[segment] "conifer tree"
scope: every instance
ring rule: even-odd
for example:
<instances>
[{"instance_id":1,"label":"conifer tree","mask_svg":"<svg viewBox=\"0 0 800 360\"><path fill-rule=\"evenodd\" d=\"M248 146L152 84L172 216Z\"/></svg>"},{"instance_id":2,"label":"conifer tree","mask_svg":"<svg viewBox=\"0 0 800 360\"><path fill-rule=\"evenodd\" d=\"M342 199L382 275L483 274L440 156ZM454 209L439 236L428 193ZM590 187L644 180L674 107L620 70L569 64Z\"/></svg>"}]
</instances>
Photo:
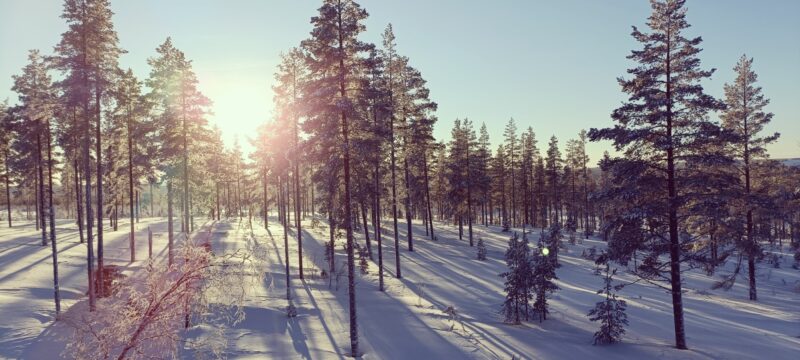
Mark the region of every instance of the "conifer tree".
<instances>
[{"instance_id":1,"label":"conifer tree","mask_svg":"<svg viewBox=\"0 0 800 360\"><path fill-rule=\"evenodd\" d=\"M502 306L501 310L507 323L519 324L522 320L528 319L530 301L533 297L532 277L533 273L530 250L527 237L523 236L521 240L518 234L515 231L510 238L505 256L508 271L498 275L505 279L504 286L505 286L506 298Z\"/></svg>"},{"instance_id":2,"label":"conifer tree","mask_svg":"<svg viewBox=\"0 0 800 360\"><path fill-rule=\"evenodd\" d=\"M26 156L20 157L18 166L26 167L34 169L38 186L37 208L40 215L41 242L42 246L47 246L47 222L46 189L44 176L46 164L44 157L45 143L49 138L49 124L54 115L56 98L51 83L50 77L47 73L46 65L38 50L30 50L28 58L29 62L22 70L22 74L13 77L14 83L12 90L18 93L21 104L20 113L21 122L16 125L16 134L20 141L14 142L18 149L17 152Z\"/></svg>"},{"instance_id":3,"label":"conifer tree","mask_svg":"<svg viewBox=\"0 0 800 360\"><path fill-rule=\"evenodd\" d=\"M558 279L555 272L556 267L558 266L555 257L551 257L545 249L548 249L540 243L537 249L534 250L530 261L532 274L530 280L530 285L535 297L531 310L533 314L540 322L546 319L549 312L548 307L547 299L549 295L560 288L552 281Z\"/></svg>"},{"instance_id":4,"label":"conifer tree","mask_svg":"<svg viewBox=\"0 0 800 360\"><path fill-rule=\"evenodd\" d=\"M301 155L300 132L300 119L301 109L300 97L302 93L302 84L305 80L307 70L305 64L305 56L299 48L292 48L287 53L282 55L282 59L275 76L277 83L273 88L275 95L274 101L280 113L278 119L284 127L292 129L292 133L288 136L292 138L291 148L286 153L291 158L293 166L292 172L294 205L296 234L298 243L298 272L300 279L303 279L303 258L300 191L300 163Z\"/></svg>"},{"instance_id":5,"label":"conifer tree","mask_svg":"<svg viewBox=\"0 0 800 360\"><path fill-rule=\"evenodd\" d=\"M112 22L113 13L108 0L65 0L62 17L67 22L68 30L62 34L60 42L55 48L54 67L61 71L64 76L59 85L67 95L68 106L77 106L84 121L78 133L84 134L83 142L83 152L85 191L84 190L87 230L87 254L90 306L90 310L94 310L95 305L93 236L92 232L91 173L90 153L92 120L94 120L96 172L97 196L97 264L99 269L103 269L103 246L102 229L104 208L102 178L103 174L102 163L101 121L102 105L108 97L106 91L110 88L118 69L117 58L125 51L119 48L117 35ZM97 283L103 283L103 271L98 271Z\"/></svg>"},{"instance_id":6,"label":"conifer tree","mask_svg":"<svg viewBox=\"0 0 800 360\"><path fill-rule=\"evenodd\" d=\"M492 165L493 189L493 194L500 211L498 218L504 232L509 231L510 224L508 216L506 189L507 178L508 174L505 149L502 144L499 144ZM494 212L494 208L490 210Z\"/></svg>"},{"instance_id":7,"label":"conifer tree","mask_svg":"<svg viewBox=\"0 0 800 360\"><path fill-rule=\"evenodd\" d=\"M403 59L397 54L396 49L395 36L393 32L392 25L388 24L382 36L383 44L382 54L385 64L385 69L384 73L387 90L387 108L389 112L389 134L388 139L390 151L391 193L392 200L393 232L395 247L396 278L402 278L401 271L398 224L397 215L396 154L396 139L395 134L396 128L395 124L397 120L395 115L396 105L396 86L399 71L403 66Z\"/></svg>"},{"instance_id":8,"label":"conifer tree","mask_svg":"<svg viewBox=\"0 0 800 360\"><path fill-rule=\"evenodd\" d=\"M549 216L551 224L561 224L562 210L562 200L561 191L562 171L563 161L560 150L558 146L558 139L552 135L548 144L547 155L545 160L547 189L550 209Z\"/></svg>"},{"instance_id":9,"label":"conifer tree","mask_svg":"<svg viewBox=\"0 0 800 360\"><path fill-rule=\"evenodd\" d=\"M617 79L624 93L630 98L612 113L612 118L618 123L615 127L590 130L589 137L594 141L604 139L611 140L624 157L615 159L604 165L605 169L613 169L615 190L607 193L612 197L627 199L622 210L613 222L613 231L609 246L612 258L625 264L636 250L647 252L646 259L640 264L639 275L652 280L669 279L672 299L676 348L687 349L683 313L681 263L691 258L697 261L699 256L688 256L688 250L696 239L691 236L680 238L685 225L679 214L700 195L686 191L678 185L690 183L703 177L703 164L725 163L723 154L708 151L708 144L718 141L719 127L705 116L710 111L722 108L723 104L705 93L699 81L711 76L714 72L701 69L699 57L701 38L687 38L683 33L689 26L686 17L685 0L651 0L652 13L648 19L649 34L633 27L632 35L642 46L642 50L633 50L628 58L637 62L637 66L627 71L633 77ZM669 254L669 264L663 264L660 256ZM646 232L643 226L646 221L651 225ZM663 270L668 267L666 277Z\"/></svg>"},{"instance_id":10,"label":"conifer tree","mask_svg":"<svg viewBox=\"0 0 800 360\"><path fill-rule=\"evenodd\" d=\"M517 202L516 189L517 183L516 178L517 172L516 167L519 160L519 143L517 135L517 130L516 123L512 117L506 125L504 131L506 158L507 164L506 168L508 172L508 177L510 181L510 196L509 200L510 210L510 226L515 227L517 224Z\"/></svg>"},{"instance_id":11,"label":"conifer tree","mask_svg":"<svg viewBox=\"0 0 800 360\"><path fill-rule=\"evenodd\" d=\"M479 131L479 135L474 157L473 156L475 165L473 169L473 184L474 190L478 197L478 204L481 208L481 220L485 226L489 224L489 217L487 213L491 211L492 204L490 200L491 184L492 179L490 175L490 167L492 159L489 134L485 123L482 123Z\"/></svg>"},{"instance_id":12,"label":"conifer tree","mask_svg":"<svg viewBox=\"0 0 800 360\"><path fill-rule=\"evenodd\" d=\"M745 238L740 247L743 253L748 257L749 300L757 300L755 261L761 255L761 250L754 226L754 210L763 209L767 202L753 190L754 183L758 181L755 172L754 163L767 157L766 146L779 138L778 132L764 136L759 134L772 119L773 114L764 112L764 108L769 104L769 100L763 96L761 87L756 85L757 75L752 69L753 59L743 55L739 60L734 69L736 76L734 83L725 85L725 101L727 108L721 116L723 128L734 134L736 138L728 144L729 151L735 156L737 161L736 166L743 179L739 199L740 204L739 216L745 217Z\"/></svg>"},{"instance_id":13,"label":"conifer tree","mask_svg":"<svg viewBox=\"0 0 800 360\"><path fill-rule=\"evenodd\" d=\"M487 260L486 259L487 251L485 244L482 237L479 237L477 243L477 259L483 261Z\"/></svg>"},{"instance_id":14,"label":"conifer tree","mask_svg":"<svg viewBox=\"0 0 800 360\"><path fill-rule=\"evenodd\" d=\"M109 123L112 130L116 130L110 141L125 139L125 144L118 149L121 153L127 155L126 161L119 163L125 166L124 171L127 178L128 206L130 221L129 248L131 262L135 261L135 194L134 189L138 187L141 173L148 166L143 163L148 158L145 153L139 150L139 145L136 139L145 140L152 125L145 122L149 111L148 104L141 90L141 81L136 78L131 69L121 73L112 94L115 101L115 107L109 118Z\"/></svg>"},{"instance_id":15,"label":"conifer tree","mask_svg":"<svg viewBox=\"0 0 800 360\"><path fill-rule=\"evenodd\" d=\"M611 269L607 260L601 260L606 257L602 256L598 259L598 265L605 261L604 279L604 287L596 292L597 294L605 296L604 300L596 303L595 307L587 314L592 322L600 321L600 329L594 333L594 344L612 344L620 341L625 332L625 326L628 325L626 310L626 300L618 299L616 292L621 289L621 285L613 285L613 276L617 273L617 268Z\"/></svg>"},{"instance_id":16,"label":"conifer tree","mask_svg":"<svg viewBox=\"0 0 800 360\"><path fill-rule=\"evenodd\" d=\"M311 80L308 85L317 90L310 93L308 101L312 104L314 115L322 121L333 122L332 119L337 119L341 130L340 144L342 151L343 179L343 219L342 224L345 228L347 241L349 312L350 316L350 339L352 355L359 356L354 269L355 265L351 195L351 177L350 124L359 114L354 108L356 96L348 89L356 80L357 71L362 68L363 54L373 47L359 40L358 35L365 30L363 22L369 14L352 0L325 0L319 10L319 15L312 17L311 22L314 27L311 33L311 38L302 42L302 47L308 54L308 62ZM319 129L311 129L311 136L320 136Z\"/></svg>"},{"instance_id":17,"label":"conifer tree","mask_svg":"<svg viewBox=\"0 0 800 360\"><path fill-rule=\"evenodd\" d=\"M36 144L35 148L29 148L36 153L32 157L35 161L35 166L38 173L40 220L41 218L42 245L47 245L47 221L50 225L49 230L53 264L54 288L54 300L57 320L60 316L60 300L58 262L55 228L55 209L53 203L53 163L51 143L51 121L54 117L56 112L56 94L46 67L46 63L37 50L31 50L28 57L29 63L24 67L21 75L13 77L14 83L12 90L18 93L21 106L22 123L17 128L18 139L17 144ZM45 186L44 173L46 169L48 176L48 187ZM43 157L47 154L47 160Z\"/></svg>"}]
</instances>

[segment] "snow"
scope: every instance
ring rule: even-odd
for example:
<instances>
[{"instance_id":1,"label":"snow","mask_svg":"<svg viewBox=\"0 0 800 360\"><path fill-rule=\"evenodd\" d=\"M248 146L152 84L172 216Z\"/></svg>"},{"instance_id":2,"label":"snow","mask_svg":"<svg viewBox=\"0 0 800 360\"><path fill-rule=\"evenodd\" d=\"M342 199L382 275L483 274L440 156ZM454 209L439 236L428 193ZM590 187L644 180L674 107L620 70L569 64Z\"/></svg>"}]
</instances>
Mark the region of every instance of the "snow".
<instances>
[{"instance_id":1,"label":"snow","mask_svg":"<svg viewBox=\"0 0 800 360\"><path fill-rule=\"evenodd\" d=\"M637 359L652 358L685 359L762 359L768 354L771 360L797 358L800 340L800 271L790 268L791 256L785 254L780 269L766 263L759 264L759 302L747 301L747 288L741 280L729 291L710 289L716 279L696 269L685 273L684 297L688 351L673 348L672 308L668 292L647 283L632 284L619 293L628 303L629 326L622 343L608 346L592 346L592 335L599 325L589 321L586 314L601 298L596 293L603 280L593 274L594 262L579 257L583 249L604 246L603 242L592 238L560 252L559 259L562 265L557 271L559 289L550 301L551 314L545 322L529 322L516 326L503 323L499 310L504 298L502 280L498 274L506 270L503 256L509 235L496 227L475 226L475 237L483 237L487 248L487 261L476 260L477 249L458 239L455 226L436 223L438 242L424 237L424 226L415 223L415 252L408 252L404 230L400 234L403 279L394 278L394 250L391 222L384 222L384 242L385 292L378 291L376 262L371 263L368 276L357 275L358 320L361 350L365 359L445 358L506 359L514 356L533 359L594 358ZM245 221L224 221L214 225L213 247L215 252L248 249L264 262L264 278L251 289L245 306L246 320L227 331L227 357L248 359L344 358L349 351L349 322L346 275L330 286L312 268L328 268L322 255L328 227L311 228L310 220L303 223L305 281L297 277L297 246L293 230L289 232L292 299L299 315L291 319L286 316L283 230L273 217L268 230L255 221L251 230ZM51 247L42 247L31 222L0 231L0 358L57 358L71 330L64 322L53 323ZM58 224L63 309L83 311L86 290L85 245L79 244L74 225L65 219ZM146 227L151 226L154 232L154 257L164 255L166 222L163 218L143 219L137 226L137 262L128 264L127 223L121 218L118 231L105 230L106 262L122 266L128 274L137 271L147 256ZM197 325L187 333L187 337L200 337L209 330ZM337 267L345 263L341 244L337 244ZM459 316L454 322L443 310L451 305ZM621 269L617 281L634 280ZM374 256L377 261L376 241L370 231ZM538 229L530 237L533 243L539 238ZM355 234L363 244L363 234Z\"/></svg>"}]
</instances>

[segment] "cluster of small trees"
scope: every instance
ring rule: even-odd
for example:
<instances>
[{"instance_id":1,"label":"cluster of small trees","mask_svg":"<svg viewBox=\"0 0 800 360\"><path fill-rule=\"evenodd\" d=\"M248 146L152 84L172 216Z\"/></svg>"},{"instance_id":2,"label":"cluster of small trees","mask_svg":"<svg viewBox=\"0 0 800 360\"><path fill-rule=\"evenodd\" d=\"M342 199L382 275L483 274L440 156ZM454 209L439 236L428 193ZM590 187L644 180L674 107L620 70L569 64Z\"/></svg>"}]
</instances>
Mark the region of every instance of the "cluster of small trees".
<instances>
[{"instance_id":1,"label":"cluster of small trees","mask_svg":"<svg viewBox=\"0 0 800 360\"><path fill-rule=\"evenodd\" d=\"M517 324L522 320L528 320L532 317L541 321L546 320L548 312L547 298L549 294L559 289L553 280L557 279L555 272L558 265L554 257L550 256L549 248L542 241L532 251L525 233L520 241L519 235L515 232L510 239L507 251L505 255L508 271L499 275L505 279L506 299L501 310L505 317L505 321Z\"/></svg>"}]
</instances>

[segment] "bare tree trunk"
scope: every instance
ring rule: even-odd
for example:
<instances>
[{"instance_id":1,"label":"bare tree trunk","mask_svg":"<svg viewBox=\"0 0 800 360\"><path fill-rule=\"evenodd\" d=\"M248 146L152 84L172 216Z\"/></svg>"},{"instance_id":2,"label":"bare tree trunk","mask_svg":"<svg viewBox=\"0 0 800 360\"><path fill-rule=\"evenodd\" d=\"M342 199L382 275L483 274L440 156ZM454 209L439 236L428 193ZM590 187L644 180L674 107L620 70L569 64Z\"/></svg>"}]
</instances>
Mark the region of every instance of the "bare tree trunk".
<instances>
[{"instance_id":1,"label":"bare tree trunk","mask_svg":"<svg viewBox=\"0 0 800 360\"><path fill-rule=\"evenodd\" d=\"M4 152L5 163L4 161L5 167L5 185L7 204L7 215L8 227L11 228L12 226L12 210L11 206L10 183L10 175L8 163L9 162L8 157L8 151Z\"/></svg>"},{"instance_id":2,"label":"bare tree trunk","mask_svg":"<svg viewBox=\"0 0 800 360\"><path fill-rule=\"evenodd\" d=\"M90 312L95 310L95 295L94 263L95 261L92 226L93 228L93 215L91 193L92 195L91 184L91 170L90 145L91 139L90 130L91 126L89 114L88 102L84 104L85 127L84 132L85 136L83 140L83 153L84 171L83 173L85 185L84 195L86 203L85 209L86 213L87 254L88 286Z\"/></svg>"},{"instance_id":3,"label":"bare tree trunk","mask_svg":"<svg viewBox=\"0 0 800 360\"><path fill-rule=\"evenodd\" d=\"M394 237L396 269L396 278L402 278L401 271L400 259L399 238L397 216L397 205L396 182L396 162L394 136L394 122L392 118L391 124L390 148L391 171L392 187L392 209Z\"/></svg>"},{"instance_id":4,"label":"bare tree trunk","mask_svg":"<svg viewBox=\"0 0 800 360\"><path fill-rule=\"evenodd\" d=\"M51 145L52 141L50 129L50 123L48 120L47 125L47 142L48 164L48 184L50 227L50 238L52 253L54 284L54 298L56 315L55 316L56 320L60 320L61 304L59 285L58 260L58 254L56 241L55 224L55 210L53 200L53 183L52 179L53 175L52 162L52 150Z\"/></svg>"},{"instance_id":5,"label":"bare tree trunk","mask_svg":"<svg viewBox=\"0 0 800 360\"><path fill-rule=\"evenodd\" d=\"M74 177L76 197L77 217L78 230L79 230L80 243L84 243L84 226L82 212L83 212L82 205L82 198L80 186L81 180L80 180L78 163L77 158L73 162L73 168L75 173Z\"/></svg>"},{"instance_id":6,"label":"bare tree trunk","mask_svg":"<svg viewBox=\"0 0 800 360\"><path fill-rule=\"evenodd\" d=\"M46 221L45 198L43 168L41 137L40 130L37 134L37 147L36 166L38 173L38 194L37 198L39 211L37 212L40 223L42 236L42 246L47 246L47 232L46 228L47 226Z\"/></svg>"},{"instance_id":7,"label":"bare tree trunk","mask_svg":"<svg viewBox=\"0 0 800 360\"><path fill-rule=\"evenodd\" d=\"M405 203L405 208L407 227L407 231L408 247L409 251L413 251L413 235L412 226L411 203L411 194L409 172L408 166L407 151L404 157L404 172L406 192Z\"/></svg>"},{"instance_id":8,"label":"bare tree trunk","mask_svg":"<svg viewBox=\"0 0 800 360\"><path fill-rule=\"evenodd\" d=\"M133 155L132 132L132 126L129 114L127 121L127 136L128 158L129 196L130 226L129 246L130 252L130 262L132 263L136 260L135 253L135 235L134 212L134 189L133 184L134 180L133 175Z\"/></svg>"},{"instance_id":9,"label":"bare tree trunk","mask_svg":"<svg viewBox=\"0 0 800 360\"><path fill-rule=\"evenodd\" d=\"M173 230L173 200L172 183L171 179L167 181L167 197L168 237L168 266L172 266L173 262L173 237L174 239Z\"/></svg>"},{"instance_id":10,"label":"bare tree trunk","mask_svg":"<svg viewBox=\"0 0 800 360\"><path fill-rule=\"evenodd\" d=\"M104 296L103 286L104 280L104 253L103 230L103 215L104 210L103 203L103 178L101 130L101 109L100 107L101 93L99 89L95 89L95 108L96 124L95 133L96 139L95 144L97 175L96 173L97 185L97 247L98 277L97 281L100 285L97 290L100 297Z\"/></svg>"},{"instance_id":11,"label":"bare tree trunk","mask_svg":"<svg viewBox=\"0 0 800 360\"><path fill-rule=\"evenodd\" d=\"M685 333L683 307L682 300L680 260L680 246L678 230L677 199L677 193L675 175L674 152L672 134L673 130L671 85L672 86L670 66L670 52L667 52L666 59L666 75L667 123L667 137L669 142L667 149L667 165L669 205L669 219L671 291L673 306L674 325L676 341L676 347L679 349L687 349Z\"/></svg>"},{"instance_id":12,"label":"bare tree trunk","mask_svg":"<svg viewBox=\"0 0 800 360\"><path fill-rule=\"evenodd\" d=\"M372 251L370 239L369 234L367 218L367 213L366 206L363 201L360 203L363 223L363 227L365 236L366 245L368 253L369 258L372 259Z\"/></svg>"},{"instance_id":13,"label":"bare tree trunk","mask_svg":"<svg viewBox=\"0 0 800 360\"><path fill-rule=\"evenodd\" d=\"M436 239L434 229L432 211L430 193L430 187L427 156L426 154L423 154L424 160L423 158L425 185L426 207L427 209L428 225L430 229L430 238L434 240Z\"/></svg>"},{"instance_id":14,"label":"bare tree trunk","mask_svg":"<svg viewBox=\"0 0 800 360\"><path fill-rule=\"evenodd\" d=\"M284 237L285 261L286 295L287 300L291 300L290 272L289 241L288 243L288 222L284 221L283 226ZM281 211L285 213L288 211L288 203L286 200L288 197L288 185L283 181L283 177L279 176L279 190L281 194L281 199L280 203Z\"/></svg>"},{"instance_id":15,"label":"bare tree trunk","mask_svg":"<svg viewBox=\"0 0 800 360\"><path fill-rule=\"evenodd\" d=\"M267 169L264 165L263 174L263 212L264 228L268 230L268 194L267 183L268 185L267 178ZM218 185L217 188L217 213L219 210L219 200Z\"/></svg>"}]
</instances>

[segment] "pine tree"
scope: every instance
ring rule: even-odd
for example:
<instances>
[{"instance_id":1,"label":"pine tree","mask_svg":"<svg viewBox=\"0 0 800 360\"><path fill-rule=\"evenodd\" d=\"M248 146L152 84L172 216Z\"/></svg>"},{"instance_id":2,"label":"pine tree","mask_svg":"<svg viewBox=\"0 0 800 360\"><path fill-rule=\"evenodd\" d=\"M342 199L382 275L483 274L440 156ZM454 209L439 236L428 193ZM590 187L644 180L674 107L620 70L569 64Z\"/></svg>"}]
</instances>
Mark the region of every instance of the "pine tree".
<instances>
[{"instance_id":1,"label":"pine tree","mask_svg":"<svg viewBox=\"0 0 800 360\"><path fill-rule=\"evenodd\" d=\"M65 75L59 84L67 96L69 106L77 106L84 121L78 133L82 135L85 190L87 234L87 254L90 307L91 312L95 309L94 269L94 259L92 226L90 145L91 141L91 121L95 121L95 155L97 166L97 264L99 269L103 269L103 208L101 123L102 103L108 98L106 91L110 88L118 69L117 58L125 51L119 48L117 35L112 22L113 13L108 0L65 0L62 17L67 22L68 30L62 34L60 42L55 49L54 66ZM97 283L103 283L103 271L98 271Z\"/></svg>"},{"instance_id":2,"label":"pine tree","mask_svg":"<svg viewBox=\"0 0 800 360\"><path fill-rule=\"evenodd\" d=\"M594 344L612 344L620 341L625 332L625 327L628 323L626 312L626 300L618 299L616 293L621 287L621 285L613 285L613 276L616 274L617 268L611 269L606 259L605 263L604 279L604 287L596 292L599 295L606 295L603 301L597 302L595 307L586 315L590 317L590 321L599 321L601 325L599 330L594 335ZM602 256L598 259L601 263L604 257Z\"/></svg>"},{"instance_id":3,"label":"pine tree","mask_svg":"<svg viewBox=\"0 0 800 360\"><path fill-rule=\"evenodd\" d=\"M505 147L507 164L506 168L509 173L508 176L510 180L510 196L509 200L510 208L510 226L515 227L517 224L517 198L516 194L517 178L517 163L519 160L519 143L517 135L517 129L516 124L513 118L511 118L505 127L504 133L505 143Z\"/></svg>"},{"instance_id":4,"label":"pine tree","mask_svg":"<svg viewBox=\"0 0 800 360\"><path fill-rule=\"evenodd\" d=\"M551 225L556 224L560 225L562 216L562 197L561 193L562 173L563 160L558 145L558 139L552 135L548 144L547 156L545 160L545 167L547 188L549 207L550 208L549 215Z\"/></svg>"},{"instance_id":5,"label":"pine tree","mask_svg":"<svg viewBox=\"0 0 800 360\"><path fill-rule=\"evenodd\" d=\"M50 119L54 117L56 100L54 90L51 85L51 81L46 69L46 65L38 50L30 50L28 58L29 62L23 69L21 75L13 76L14 84L12 90L18 93L21 104L19 122L15 127L17 136L20 141L15 142L19 154L26 155L19 158L18 167L25 167L32 168L37 181L37 204L42 246L47 246L47 215L45 195L46 191L44 175L46 165L44 157L44 143L49 137L49 127Z\"/></svg>"},{"instance_id":6,"label":"pine tree","mask_svg":"<svg viewBox=\"0 0 800 360\"><path fill-rule=\"evenodd\" d=\"M529 303L533 296L532 277L533 271L530 250L527 237L523 236L521 240L518 234L514 232L509 240L508 248L505 254L506 263L508 271L500 274L505 280L504 284L506 295L506 299L503 304L501 310L507 323L519 324L523 319L527 321L529 312Z\"/></svg>"},{"instance_id":7,"label":"pine tree","mask_svg":"<svg viewBox=\"0 0 800 360\"><path fill-rule=\"evenodd\" d=\"M355 356L359 356L354 269L355 266L351 200L351 177L350 124L358 115L354 108L356 96L348 91L349 85L356 81L356 71L360 69L363 61L362 53L370 50L372 46L358 40L358 35L365 30L363 22L369 14L352 0L325 0L319 10L319 15L311 18L314 28L311 33L311 38L302 42L303 49L309 54L308 62L312 80L307 84L317 90L310 93L309 100L317 111L317 116L322 117L328 122L338 118L341 129L341 140L343 171L343 192L344 214L342 224L345 228L347 240L348 278L351 353ZM311 136L319 136L319 129L311 129Z\"/></svg>"},{"instance_id":8,"label":"pine tree","mask_svg":"<svg viewBox=\"0 0 800 360\"><path fill-rule=\"evenodd\" d=\"M646 251L647 255L638 274L651 279L659 279L667 265L672 297L676 348L686 349L681 283L681 263L693 257L686 253L694 238L681 239L682 222L679 215L697 194L689 193L679 186L703 178L703 164L724 162L723 154L707 152L708 144L717 141L718 126L705 116L709 111L722 108L722 104L704 92L700 81L711 76L713 71L701 70L699 57L701 38L687 39L682 32L689 27L685 17L684 0L651 0L652 13L647 23L652 32L646 33L633 28L632 37L642 44L642 49L632 51L628 58L639 64L628 71L632 79L618 79L623 91L629 95L629 100L611 114L618 123L615 127L590 131L589 136L592 141L604 139L611 140L624 157L613 160L603 168L614 170L614 191L608 193L613 197L625 197L626 204L614 222L614 231L609 245L613 260L624 263L638 250ZM646 221L652 225L647 233L636 229ZM664 265L658 256L669 253L669 263Z\"/></svg>"},{"instance_id":9,"label":"pine tree","mask_svg":"<svg viewBox=\"0 0 800 360\"><path fill-rule=\"evenodd\" d=\"M126 71L121 73L112 94L115 101L115 107L109 119L110 128L117 130L111 137L111 141L120 140L124 138L126 143L119 150L122 154L127 154L127 160L119 163L125 167L122 171L126 173L128 181L127 187L130 222L129 247L131 262L135 261L135 194L134 189L139 186L140 173L148 167L146 153L140 150L136 139L145 140L153 125L145 122L149 110L149 105L141 91L141 82L136 78L131 69Z\"/></svg>"},{"instance_id":10,"label":"pine tree","mask_svg":"<svg viewBox=\"0 0 800 360\"><path fill-rule=\"evenodd\" d=\"M727 106L725 112L721 115L723 128L736 135L736 139L729 144L729 150L736 157L739 173L743 174L743 183L744 187L741 191L742 212L746 223L745 232L746 238L741 246L743 253L747 255L748 262L749 294L750 300L757 300L755 262L762 252L754 228L754 210L762 208L766 202L753 191L753 183L757 181L753 166L754 162L767 157L766 146L778 139L779 133L762 136L758 135L773 118L773 113L765 113L763 109L769 104L769 100L762 95L761 87L756 85L757 75L752 69L753 59L743 55L739 60L734 69L737 75L734 83L725 85L725 102Z\"/></svg>"},{"instance_id":11,"label":"pine tree","mask_svg":"<svg viewBox=\"0 0 800 360\"><path fill-rule=\"evenodd\" d=\"M53 203L53 162L51 144L51 120L55 117L56 107L56 95L46 68L45 60L39 55L39 50L31 50L28 57L29 63L24 67L21 75L13 77L14 83L12 90L18 93L20 102L22 106L22 122L17 128L18 139L17 144L21 145L26 142L36 144L36 148L29 148L36 152L32 157L35 161L35 166L38 173L39 197L38 205L41 216L42 245L47 245L47 230L46 221L50 223L49 230L53 264L54 286L54 300L57 320L60 316L60 299L57 250L55 228L55 209ZM44 177L45 167L48 174L48 185L46 188ZM46 196L50 201L46 207ZM47 160L43 157L47 154Z\"/></svg>"},{"instance_id":12,"label":"pine tree","mask_svg":"<svg viewBox=\"0 0 800 360\"><path fill-rule=\"evenodd\" d=\"M296 235L298 243L298 272L300 279L303 279L303 263L302 230L300 208L301 204L300 197L300 161L301 157L300 130L300 119L301 109L300 97L302 93L302 84L305 80L307 70L305 62L305 56L299 48L293 48L283 55L275 77L277 84L272 88L275 93L274 101L279 112L278 120L283 126L292 130L291 138L292 138L291 148L287 151L287 155L291 158L293 166L292 172Z\"/></svg>"},{"instance_id":13,"label":"pine tree","mask_svg":"<svg viewBox=\"0 0 800 360\"><path fill-rule=\"evenodd\" d=\"M537 249L533 251L533 255L530 261L531 265L532 275L530 279L530 285L535 296L531 311L540 322L546 319L549 312L548 307L547 299L549 295L560 288L552 281L558 279L555 273L556 266L558 266L555 257L551 257L545 249L548 249L540 243Z\"/></svg>"},{"instance_id":14,"label":"pine tree","mask_svg":"<svg viewBox=\"0 0 800 360\"><path fill-rule=\"evenodd\" d=\"M158 126L155 130L160 140L158 157L161 161L161 170L165 172L166 176L179 177L182 188L181 201L181 217L182 229L187 233L191 232L191 202L190 183L194 178L190 176L190 154L194 148L199 149L200 144L196 144L194 139L204 139L208 133L206 116L211 101L198 90L198 80L192 68L192 64L181 50L174 47L170 37L156 49L158 56L147 60L152 69L146 84L152 91L146 95L153 106Z\"/></svg>"},{"instance_id":15,"label":"pine tree","mask_svg":"<svg viewBox=\"0 0 800 360\"><path fill-rule=\"evenodd\" d=\"M4 190L6 205L8 227L11 228L13 224L12 221L11 193L10 189L11 179L11 174L9 168L9 160L11 149L12 134L11 117L9 113L9 109L6 101L0 103L0 131L0 158L0 162L2 165L0 168L3 172L3 175L5 191Z\"/></svg>"},{"instance_id":16,"label":"pine tree","mask_svg":"<svg viewBox=\"0 0 800 360\"><path fill-rule=\"evenodd\" d=\"M487 213L491 212L492 202L490 201L491 187L490 164L491 166L492 156L490 146L490 140L486 124L482 123L479 131L479 135L474 157L473 157L475 164L472 175L474 191L477 193L478 197L477 205L481 207L482 211L481 218L483 224L488 226L489 222L489 217Z\"/></svg>"},{"instance_id":17,"label":"pine tree","mask_svg":"<svg viewBox=\"0 0 800 360\"><path fill-rule=\"evenodd\" d=\"M482 237L479 237L477 243L477 259L482 261L486 261L487 250L484 242Z\"/></svg>"},{"instance_id":18,"label":"pine tree","mask_svg":"<svg viewBox=\"0 0 800 360\"><path fill-rule=\"evenodd\" d=\"M459 223L459 238L462 239L463 229L463 223L465 219L468 226L468 233L470 246L474 245L473 241L472 224L472 192L473 174L472 170L476 165L472 155L475 139L474 131L472 128L472 123L467 119L462 120L456 119L451 133L453 139L450 145L450 152L448 160L448 181L450 188L448 198L454 213Z\"/></svg>"},{"instance_id":19,"label":"pine tree","mask_svg":"<svg viewBox=\"0 0 800 360\"><path fill-rule=\"evenodd\" d=\"M587 130L581 130L576 144L577 146L578 156L576 159L581 173L581 177L583 208L583 226L585 239L588 239L590 235L592 235L594 231L593 227L590 223L591 212L589 200L589 184L591 180L590 172L587 167L590 160L586 151L586 147L588 136Z\"/></svg>"}]
</instances>

